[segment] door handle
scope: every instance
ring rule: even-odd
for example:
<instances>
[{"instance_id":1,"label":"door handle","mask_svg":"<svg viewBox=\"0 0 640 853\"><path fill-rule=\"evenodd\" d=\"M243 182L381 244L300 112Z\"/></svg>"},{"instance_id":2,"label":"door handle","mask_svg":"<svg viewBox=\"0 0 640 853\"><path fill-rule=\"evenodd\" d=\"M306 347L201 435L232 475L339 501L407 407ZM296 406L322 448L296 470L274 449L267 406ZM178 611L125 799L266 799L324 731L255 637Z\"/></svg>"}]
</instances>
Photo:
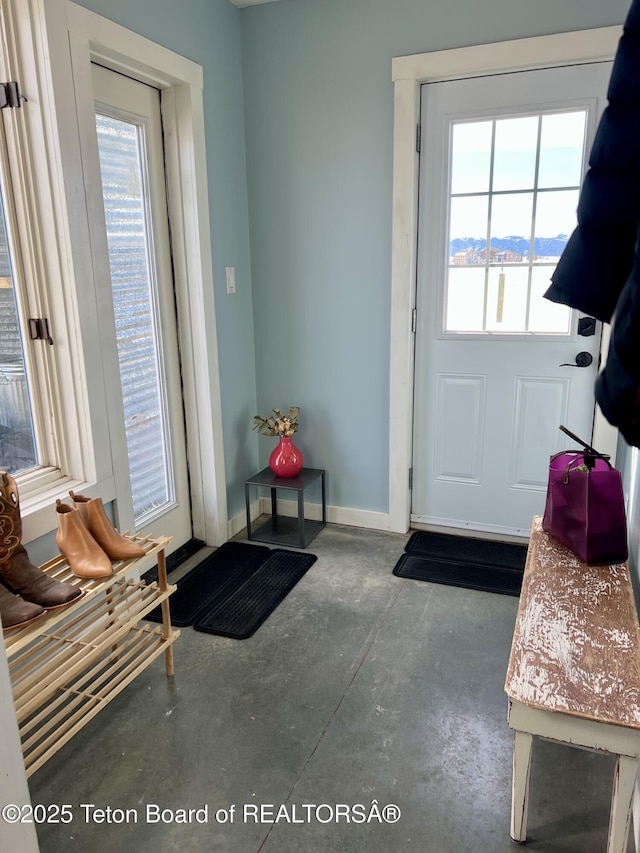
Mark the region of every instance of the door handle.
<instances>
[{"instance_id":1,"label":"door handle","mask_svg":"<svg viewBox=\"0 0 640 853\"><path fill-rule=\"evenodd\" d=\"M588 367L592 364L593 360L593 356L589 353L584 350L576 355L574 364L564 363L559 366L564 366L584 368Z\"/></svg>"}]
</instances>

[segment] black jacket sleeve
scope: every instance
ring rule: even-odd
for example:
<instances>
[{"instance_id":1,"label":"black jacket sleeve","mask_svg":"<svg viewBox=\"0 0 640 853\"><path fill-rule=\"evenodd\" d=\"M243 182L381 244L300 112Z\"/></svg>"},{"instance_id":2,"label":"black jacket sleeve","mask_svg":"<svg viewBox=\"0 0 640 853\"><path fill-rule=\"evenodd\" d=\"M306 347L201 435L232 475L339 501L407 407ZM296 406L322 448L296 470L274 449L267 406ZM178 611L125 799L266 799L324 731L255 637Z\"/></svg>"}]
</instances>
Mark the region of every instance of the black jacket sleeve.
<instances>
[{"instance_id":1,"label":"black jacket sleeve","mask_svg":"<svg viewBox=\"0 0 640 853\"><path fill-rule=\"evenodd\" d=\"M552 277L552 284L545 296L553 301L567 304L604 321L614 320L607 361L596 383L595 396L607 420L618 428L629 445L640 446L640 57L640 0L633 0L616 55L608 92L609 104L602 117L590 156L590 166L581 191L578 212L578 224Z\"/></svg>"},{"instance_id":2,"label":"black jacket sleeve","mask_svg":"<svg viewBox=\"0 0 640 853\"><path fill-rule=\"evenodd\" d=\"M601 119L589 158L590 168L583 183L578 208L578 225L570 239L552 277L552 283L545 296L552 301L564 303L607 322L611 320L621 292L632 270L634 248L640 220L640 0L634 0L617 50L608 92L608 105Z\"/></svg>"},{"instance_id":3,"label":"black jacket sleeve","mask_svg":"<svg viewBox=\"0 0 640 853\"><path fill-rule=\"evenodd\" d=\"M596 382L596 399L606 419L618 428L629 445L640 447L640 257L637 253L634 268L625 286L618 302L606 364Z\"/></svg>"}]
</instances>

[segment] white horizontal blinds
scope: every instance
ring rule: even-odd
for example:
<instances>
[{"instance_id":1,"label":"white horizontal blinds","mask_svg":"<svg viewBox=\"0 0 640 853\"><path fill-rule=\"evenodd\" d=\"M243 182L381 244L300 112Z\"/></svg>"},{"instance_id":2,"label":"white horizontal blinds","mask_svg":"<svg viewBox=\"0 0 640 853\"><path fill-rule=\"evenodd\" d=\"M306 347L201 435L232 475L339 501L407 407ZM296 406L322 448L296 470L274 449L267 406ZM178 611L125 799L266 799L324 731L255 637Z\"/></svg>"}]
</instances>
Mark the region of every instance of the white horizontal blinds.
<instances>
[{"instance_id":1,"label":"white horizontal blinds","mask_svg":"<svg viewBox=\"0 0 640 853\"><path fill-rule=\"evenodd\" d=\"M25 358L21 329L26 327L26 321L21 322L19 305L20 301L17 297L5 212L4 186L0 186L0 468L6 468L14 475L35 468L38 464L38 457L33 418L28 373Z\"/></svg>"},{"instance_id":2,"label":"white horizontal blinds","mask_svg":"<svg viewBox=\"0 0 640 853\"><path fill-rule=\"evenodd\" d=\"M552 274L576 222L576 210L584 156L587 110L577 109L565 112L451 122L448 264L445 332L483 332L568 334L570 329L570 309L542 299Z\"/></svg>"},{"instance_id":3,"label":"white horizontal blinds","mask_svg":"<svg viewBox=\"0 0 640 853\"><path fill-rule=\"evenodd\" d=\"M137 527L174 500L166 409L165 385L157 301L157 287L147 193L143 128L135 123L98 113L96 118L119 363L125 418L125 427L135 521Z\"/></svg>"}]
</instances>

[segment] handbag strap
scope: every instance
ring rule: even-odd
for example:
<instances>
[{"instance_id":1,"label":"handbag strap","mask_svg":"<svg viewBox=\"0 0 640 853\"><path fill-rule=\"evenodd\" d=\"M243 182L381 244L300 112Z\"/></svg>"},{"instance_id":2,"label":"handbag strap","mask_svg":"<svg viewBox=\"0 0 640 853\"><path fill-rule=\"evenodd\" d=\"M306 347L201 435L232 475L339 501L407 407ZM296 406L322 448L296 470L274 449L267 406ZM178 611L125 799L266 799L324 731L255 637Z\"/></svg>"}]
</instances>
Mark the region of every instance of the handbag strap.
<instances>
[{"instance_id":1,"label":"handbag strap","mask_svg":"<svg viewBox=\"0 0 640 853\"><path fill-rule=\"evenodd\" d=\"M565 455L574 454L576 459L571 461L582 459L586 463L586 458L589 458L593 463L597 458L608 463L610 467L613 467L610 462L610 455L606 454L598 453L592 456L586 451L571 449L566 449L553 454L550 458L550 463L561 456Z\"/></svg>"},{"instance_id":2,"label":"handbag strap","mask_svg":"<svg viewBox=\"0 0 640 853\"><path fill-rule=\"evenodd\" d=\"M569 461L564 470L563 481L565 485L569 482L569 475L573 467L580 464L584 464L587 468L587 473L591 472L595 464L595 458L605 461L611 471L614 467L611 465L609 456L602 454L598 454L597 457L590 457L591 465L588 464L588 455L586 451L573 451L569 450L558 453L551 457L551 461L563 455L574 453L574 458Z\"/></svg>"},{"instance_id":3,"label":"handbag strap","mask_svg":"<svg viewBox=\"0 0 640 853\"><path fill-rule=\"evenodd\" d=\"M558 428L588 451L597 456L600 454L596 450L585 442L563 425Z\"/></svg>"},{"instance_id":4,"label":"handbag strap","mask_svg":"<svg viewBox=\"0 0 640 853\"><path fill-rule=\"evenodd\" d=\"M558 428L584 448L583 457L584 463L590 472L594 468L596 458L607 462L607 463L611 469L612 467L609 461L610 459L610 455L601 453L596 450L590 445L585 442L563 425ZM564 451L568 453L573 451Z\"/></svg>"}]
</instances>

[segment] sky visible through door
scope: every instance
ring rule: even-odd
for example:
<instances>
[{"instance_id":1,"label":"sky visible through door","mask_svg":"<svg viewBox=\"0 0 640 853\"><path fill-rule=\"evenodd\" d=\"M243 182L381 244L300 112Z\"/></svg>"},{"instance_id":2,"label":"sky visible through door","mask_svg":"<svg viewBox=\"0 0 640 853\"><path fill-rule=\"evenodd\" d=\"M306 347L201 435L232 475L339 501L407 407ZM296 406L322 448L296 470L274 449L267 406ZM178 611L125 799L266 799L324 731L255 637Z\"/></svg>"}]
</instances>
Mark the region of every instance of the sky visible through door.
<instances>
[{"instance_id":1,"label":"sky visible through door","mask_svg":"<svg viewBox=\"0 0 640 853\"><path fill-rule=\"evenodd\" d=\"M553 271L576 223L576 210L585 152L586 110L576 109L564 112L541 113L450 123L450 164L448 258L443 332L569 335L571 310L542 299Z\"/></svg>"}]
</instances>

